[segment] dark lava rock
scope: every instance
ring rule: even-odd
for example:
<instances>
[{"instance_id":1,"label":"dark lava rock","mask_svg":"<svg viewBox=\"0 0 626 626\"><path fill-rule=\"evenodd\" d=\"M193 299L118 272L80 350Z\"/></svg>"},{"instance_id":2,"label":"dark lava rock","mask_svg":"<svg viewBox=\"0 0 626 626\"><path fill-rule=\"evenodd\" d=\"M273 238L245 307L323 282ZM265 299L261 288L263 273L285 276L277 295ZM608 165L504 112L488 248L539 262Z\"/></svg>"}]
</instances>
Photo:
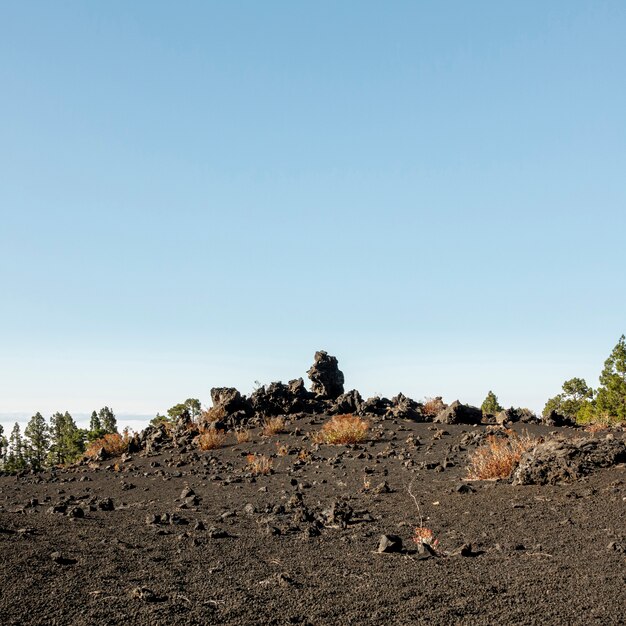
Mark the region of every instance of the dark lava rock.
<instances>
[{"instance_id":1,"label":"dark lava rock","mask_svg":"<svg viewBox=\"0 0 626 626\"><path fill-rule=\"evenodd\" d=\"M114 503L112 499L110 497L106 497L99 500L98 499L97 506L98 508L103 511L113 511L115 507L114 508Z\"/></svg>"},{"instance_id":2,"label":"dark lava rock","mask_svg":"<svg viewBox=\"0 0 626 626\"><path fill-rule=\"evenodd\" d=\"M359 413L363 415L367 414L379 416L379 417L388 415L391 408L391 402L388 398L376 396L368 399L362 403Z\"/></svg>"},{"instance_id":3,"label":"dark lava rock","mask_svg":"<svg viewBox=\"0 0 626 626\"><path fill-rule=\"evenodd\" d=\"M394 553L401 552L403 548L402 540L399 536L395 535L382 535L380 539L379 544L377 550L378 553Z\"/></svg>"},{"instance_id":4,"label":"dark lava rock","mask_svg":"<svg viewBox=\"0 0 626 626\"><path fill-rule=\"evenodd\" d=\"M449 424L480 424L482 419L482 412L480 408L462 404L457 400L437 415L434 419L435 422Z\"/></svg>"},{"instance_id":5,"label":"dark lava rock","mask_svg":"<svg viewBox=\"0 0 626 626\"><path fill-rule=\"evenodd\" d=\"M344 393L344 374L339 370L337 358L329 355L324 351L319 351L315 353L313 366L308 370L307 374L312 383L312 391L317 395L326 398L335 399Z\"/></svg>"},{"instance_id":6,"label":"dark lava rock","mask_svg":"<svg viewBox=\"0 0 626 626\"><path fill-rule=\"evenodd\" d=\"M610 467L626 461L626 442L608 437L604 439L595 439L580 438L568 440L551 440L540 444L523 456L517 468L513 474L512 482L517 485L536 484L552 484L574 480L591 473L596 469Z\"/></svg>"},{"instance_id":7,"label":"dark lava rock","mask_svg":"<svg viewBox=\"0 0 626 626\"><path fill-rule=\"evenodd\" d=\"M389 414L393 417L399 419L407 419L417 421L422 421L423 419L420 404L414 400L400 393L398 395L391 399L391 405L389 409Z\"/></svg>"},{"instance_id":8,"label":"dark lava rock","mask_svg":"<svg viewBox=\"0 0 626 626\"><path fill-rule=\"evenodd\" d=\"M291 381L286 385L281 382L274 382L269 385L261 387L252 393L250 399L251 405L255 413L263 417L294 414L306 410L313 396L306 389L303 379L299 378Z\"/></svg>"},{"instance_id":9,"label":"dark lava rock","mask_svg":"<svg viewBox=\"0 0 626 626\"><path fill-rule=\"evenodd\" d=\"M73 565L77 563L77 559L72 558L64 556L61 552L54 552L50 554L51 560L55 563L59 565L63 565L65 566L69 565Z\"/></svg>"},{"instance_id":10,"label":"dark lava rock","mask_svg":"<svg viewBox=\"0 0 626 626\"><path fill-rule=\"evenodd\" d=\"M241 395L237 389L223 387L221 388L212 388L210 392L213 404L213 409L217 415L221 414L221 419L231 427L235 427L243 423L254 414L251 403L246 397Z\"/></svg>"},{"instance_id":11,"label":"dark lava rock","mask_svg":"<svg viewBox=\"0 0 626 626\"><path fill-rule=\"evenodd\" d=\"M328 410L328 414L335 415L357 413L361 410L363 400L360 394L357 390L352 390L337 397L333 404Z\"/></svg>"},{"instance_id":12,"label":"dark lava rock","mask_svg":"<svg viewBox=\"0 0 626 626\"><path fill-rule=\"evenodd\" d=\"M550 426L556 427L571 426L575 426L575 421L568 417L564 416L553 410L547 416L543 416L541 420L543 424Z\"/></svg>"}]
</instances>

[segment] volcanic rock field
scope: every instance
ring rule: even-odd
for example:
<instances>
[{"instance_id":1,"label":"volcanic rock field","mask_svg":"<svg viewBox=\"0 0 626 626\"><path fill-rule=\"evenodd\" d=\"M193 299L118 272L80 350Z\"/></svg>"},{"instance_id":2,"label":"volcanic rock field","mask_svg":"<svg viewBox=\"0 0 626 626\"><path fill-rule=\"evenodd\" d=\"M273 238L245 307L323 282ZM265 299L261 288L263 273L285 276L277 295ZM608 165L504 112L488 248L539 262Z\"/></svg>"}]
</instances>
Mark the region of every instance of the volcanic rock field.
<instances>
[{"instance_id":1,"label":"volcanic rock field","mask_svg":"<svg viewBox=\"0 0 626 626\"><path fill-rule=\"evenodd\" d=\"M226 433L222 447L204 451L197 445L198 425L186 421L150 426L132 439L128 452L117 458L102 453L68 467L0 477L0 621L4 626L123 624L321 625L370 624L626 624L626 446L623 428L590 432L554 418L542 421L523 411L509 410L498 416L483 416L479 410L455 402L436 415L425 415L422 404L404 396L363 400L357 391L344 392L344 379L335 358L319 351L308 374L313 386L308 391L302 379L261 387L248 398L231 388L214 388L211 429ZM516 436L537 437L537 445L523 455L510 479L468 480L468 466L475 451L497 437ZM333 415L356 415L369 426L363 442L336 446L323 442L318 434ZM427 529L437 541L415 542L416 528ZM267 433L268 419L282 418L278 432ZM255 471L254 459L266 459L267 473ZM235 433L245 428L250 440L238 442Z\"/></svg>"}]
</instances>

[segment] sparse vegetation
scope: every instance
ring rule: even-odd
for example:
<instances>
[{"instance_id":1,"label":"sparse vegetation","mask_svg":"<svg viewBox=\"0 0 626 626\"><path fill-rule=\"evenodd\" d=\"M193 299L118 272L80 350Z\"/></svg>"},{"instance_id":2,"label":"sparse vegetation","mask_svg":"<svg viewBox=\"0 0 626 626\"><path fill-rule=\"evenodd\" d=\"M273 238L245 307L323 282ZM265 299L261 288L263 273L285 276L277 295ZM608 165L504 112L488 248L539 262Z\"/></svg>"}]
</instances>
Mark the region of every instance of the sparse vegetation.
<instances>
[{"instance_id":1,"label":"sparse vegetation","mask_svg":"<svg viewBox=\"0 0 626 626\"><path fill-rule=\"evenodd\" d=\"M235 430L235 437L238 444L246 443L251 440L251 433L249 429L245 428L239 428Z\"/></svg>"},{"instance_id":2,"label":"sparse vegetation","mask_svg":"<svg viewBox=\"0 0 626 626\"><path fill-rule=\"evenodd\" d=\"M226 434L222 429L206 428L196 437L196 441L199 448L204 451L218 449L224 445L226 438Z\"/></svg>"},{"instance_id":3,"label":"sparse vegetation","mask_svg":"<svg viewBox=\"0 0 626 626\"><path fill-rule=\"evenodd\" d=\"M107 434L102 437L91 442L84 453L85 458L93 459L97 457L102 449L108 457L115 457L120 456L128 450L131 437L130 431L126 428L121 435L118 433L111 433Z\"/></svg>"},{"instance_id":4,"label":"sparse vegetation","mask_svg":"<svg viewBox=\"0 0 626 626\"><path fill-rule=\"evenodd\" d=\"M439 541L438 540L431 529L421 526L414 528L414 534L412 538L413 542L417 544L427 545L435 549L438 545Z\"/></svg>"},{"instance_id":5,"label":"sparse vegetation","mask_svg":"<svg viewBox=\"0 0 626 626\"><path fill-rule=\"evenodd\" d=\"M448 406L443 402L442 397L429 397L431 398L426 398L422 407L422 415L429 417L435 417Z\"/></svg>"},{"instance_id":6,"label":"sparse vegetation","mask_svg":"<svg viewBox=\"0 0 626 626\"><path fill-rule=\"evenodd\" d=\"M527 434L518 435L515 431L505 431L505 436L489 435L485 444L477 448L470 457L468 469L468 479L473 480L487 480L508 478L518 464L523 453L533 448L540 440Z\"/></svg>"},{"instance_id":7,"label":"sparse vegetation","mask_svg":"<svg viewBox=\"0 0 626 626\"><path fill-rule=\"evenodd\" d=\"M200 415L200 423L211 423L221 421L226 417L226 413L224 407L220 406L212 407L208 409L203 410Z\"/></svg>"},{"instance_id":8,"label":"sparse vegetation","mask_svg":"<svg viewBox=\"0 0 626 626\"><path fill-rule=\"evenodd\" d=\"M271 459L264 455L250 454L245 457L250 471L254 475L267 475L271 473L273 464Z\"/></svg>"},{"instance_id":9,"label":"sparse vegetation","mask_svg":"<svg viewBox=\"0 0 626 626\"><path fill-rule=\"evenodd\" d=\"M343 445L360 443L366 439L369 427L369 423L365 420L357 416L350 414L333 416L329 421L324 424L319 432L314 437L315 443L324 443L334 445Z\"/></svg>"},{"instance_id":10,"label":"sparse vegetation","mask_svg":"<svg viewBox=\"0 0 626 626\"><path fill-rule=\"evenodd\" d=\"M263 426L262 432L263 436L269 437L280 433L284 431L285 419L281 417L273 417L264 421Z\"/></svg>"},{"instance_id":11,"label":"sparse vegetation","mask_svg":"<svg viewBox=\"0 0 626 626\"><path fill-rule=\"evenodd\" d=\"M481 409L484 415L495 415L504 409L499 403L497 396L490 390L487 395L481 406Z\"/></svg>"},{"instance_id":12,"label":"sparse vegetation","mask_svg":"<svg viewBox=\"0 0 626 626\"><path fill-rule=\"evenodd\" d=\"M279 443L281 442L276 442L276 444L277 452L278 456L287 456L289 453L289 449L288 445L284 444Z\"/></svg>"}]
</instances>

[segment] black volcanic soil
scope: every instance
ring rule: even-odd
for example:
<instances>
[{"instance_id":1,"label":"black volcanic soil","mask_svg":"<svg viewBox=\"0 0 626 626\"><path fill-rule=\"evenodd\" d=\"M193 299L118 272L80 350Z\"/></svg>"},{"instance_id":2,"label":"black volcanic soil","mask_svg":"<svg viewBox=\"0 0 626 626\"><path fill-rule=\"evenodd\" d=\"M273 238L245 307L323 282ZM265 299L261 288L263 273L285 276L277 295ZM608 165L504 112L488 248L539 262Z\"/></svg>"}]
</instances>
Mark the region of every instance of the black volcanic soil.
<instances>
[{"instance_id":1,"label":"black volcanic soil","mask_svg":"<svg viewBox=\"0 0 626 626\"><path fill-rule=\"evenodd\" d=\"M514 486L506 482L477 482L468 493L456 491L466 474L467 457L486 426L449 426L386 420L372 425L372 441L362 446L313 446L305 434L318 429L323 418L307 416L287 423L287 433L265 439L255 431L251 442L210 452L169 450L148 457L136 454L115 468L115 461L21 477L0 477L0 621L3 625L136 624L311 624L625 624L626 599L626 470L623 465L597 472L575 483L552 486ZM421 559L410 539L420 517L406 487L411 484L425 522L439 538L442 556ZM245 456L251 452L273 455L275 474L250 479ZM381 534L401 535L406 549L403 553L377 554ZM544 436L555 430L569 434L580 431L533 426L530 431ZM473 556L454 556L454 551L471 542ZM299 464L295 452L312 449L310 460ZM184 487L193 489L198 500L180 500ZM289 446L291 454L278 457L276 442ZM73 506L82 509L85 517L71 517ZM376 487L385 481L391 490L377 493ZM314 518L329 520L320 529ZM48 511L56 504L67 513ZM335 519L326 511L335 503ZM170 513L160 524L153 518ZM108 497L115 509L106 510Z\"/></svg>"}]
</instances>

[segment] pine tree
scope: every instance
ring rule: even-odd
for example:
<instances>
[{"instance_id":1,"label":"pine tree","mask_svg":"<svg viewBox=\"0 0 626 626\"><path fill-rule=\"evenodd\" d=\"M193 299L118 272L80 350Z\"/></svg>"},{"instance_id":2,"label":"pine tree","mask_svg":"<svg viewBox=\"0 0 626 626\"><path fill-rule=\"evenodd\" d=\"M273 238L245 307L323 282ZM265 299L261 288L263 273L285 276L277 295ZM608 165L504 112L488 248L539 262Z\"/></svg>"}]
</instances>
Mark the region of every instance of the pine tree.
<instances>
[{"instance_id":1,"label":"pine tree","mask_svg":"<svg viewBox=\"0 0 626 626\"><path fill-rule=\"evenodd\" d=\"M117 421L115 416L113 412L109 407L105 406L99 412L98 416L101 424L101 428L104 430L105 434L111 434L118 433L117 425Z\"/></svg>"},{"instance_id":2,"label":"pine tree","mask_svg":"<svg viewBox=\"0 0 626 626\"><path fill-rule=\"evenodd\" d=\"M603 371L600 377L600 387L597 394L596 405L598 414L622 421L626 420L626 338L623 334L605 362Z\"/></svg>"},{"instance_id":3,"label":"pine tree","mask_svg":"<svg viewBox=\"0 0 626 626\"><path fill-rule=\"evenodd\" d=\"M6 437L4 437L4 428L0 423L0 468L4 468L6 460L6 456L8 444Z\"/></svg>"},{"instance_id":4,"label":"pine tree","mask_svg":"<svg viewBox=\"0 0 626 626\"><path fill-rule=\"evenodd\" d=\"M47 425L42 415L38 411L30 420L27 425L24 432L25 438L25 454L26 460L32 469L39 472L44 466L47 456L50 439Z\"/></svg>"},{"instance_id":5,"label":"pine tree","mask_svg":"<svg viewBox=\"0 0 626 626\"><path fill-rule=\"evenodd\" d=\"M9 448L6 459L5 468L10 471L18 471L24 469L26 462L25 463L23 444L19 423L16 422L11 433L9 440Z\"/></svg>"},{"instance_id":6,"label":"pine tree","mask_svg":"<svg viewBox=\"0 0 626 626\"><path fill-rule=\"evenodd\" d=\"M587 384L585 380L580 378L573 378L562 383L562 393L548 400L543 410L542 414L545 418L553 411L561 415L575 420L579 418L579 412L584 411L586 415L593 406L591 401L595 392Z\"/></svg>"},{"instance_id":7,"label":"pine tree","mask_svg":"<svg viewBox=\"0 0 626 626\"><path fill-rule=\"evenodd\" d=\"M495 415L504 409L498 402L497 396L490 390L487 395L481 406L483 414Z\"/></svg>"},{"instance_id":8,"label":"pine tree","mask_svg":"<svg viewBox=\"0 0 626 626\"><path fill-rule=\"evenodd\" d=\"M102 438L106 433L99 416L97 412L93 411L91 415L90 422L89 430L87 433L87 440L91 442L92 441Z\"/></svg>"},{"instance_id":9,"label":"pine tree","mask_svg":"<svg viewBox=\"0 0 626 626\"><path fill-rule=\"evenodd\" d=\"M63 413L57 412L52 416L50 430L51 434L50 457L51 464L62 464L74 461L81 455L84 450L84 438L86 434L83 430L78 428L70 414L67 412Z\"/></svg>"}]
</instances>

